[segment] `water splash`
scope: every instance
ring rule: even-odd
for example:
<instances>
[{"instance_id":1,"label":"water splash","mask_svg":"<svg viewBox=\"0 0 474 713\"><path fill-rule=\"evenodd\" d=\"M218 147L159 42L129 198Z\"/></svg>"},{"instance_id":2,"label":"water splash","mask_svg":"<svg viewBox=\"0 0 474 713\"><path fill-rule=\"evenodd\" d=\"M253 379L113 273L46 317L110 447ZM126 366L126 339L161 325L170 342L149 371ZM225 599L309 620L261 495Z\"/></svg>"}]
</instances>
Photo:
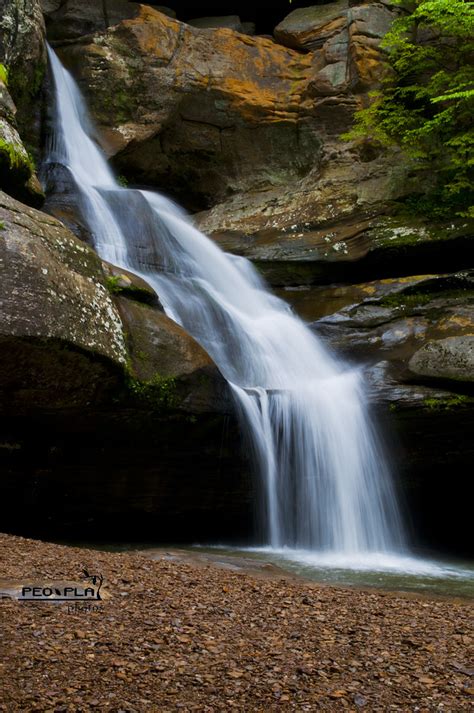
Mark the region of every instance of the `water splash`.
<instances>
[{"instance_id":1,"label":"water splash","mask_svg":"<svg viewBox=\"0 0 474 713\"><path fill-rule=\"evenodd\" d=\"M67 167L77 188L83 218L91 232L97 252L103 259L143 276L156 290L167 314L186 329L208 351L231 386L240 416L252 445L261 479L262 503L260 514L262 541L275 548L291 547L360 558L366 554L402 551L403 535L397 504L383 451L366 409L366 397L359 373L333 357L284 302L269 293L255 270L247 260L226 254L189 223L183 211L165 197L148 191L126 189L118 185L98 145L84 102L72 77L49 48L49 55L56 88L56 120L47 161Z\"/></svg>"}]
</instances>

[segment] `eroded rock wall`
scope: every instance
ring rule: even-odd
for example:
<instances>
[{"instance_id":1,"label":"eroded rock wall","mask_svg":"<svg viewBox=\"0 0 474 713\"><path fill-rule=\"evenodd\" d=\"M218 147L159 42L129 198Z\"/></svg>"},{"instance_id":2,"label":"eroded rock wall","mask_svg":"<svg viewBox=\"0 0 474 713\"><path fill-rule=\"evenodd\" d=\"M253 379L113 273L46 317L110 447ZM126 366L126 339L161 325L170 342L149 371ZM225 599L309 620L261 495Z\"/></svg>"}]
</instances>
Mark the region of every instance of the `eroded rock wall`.
<instances>
[{"instance_id":1,"label":"eroded rock wall","mask_svg":"<svg viewBox=\"0 0 474 713\"><path fill-rule=\"evenodd\" d=\"M385 156L367 156L340 140L340 134L351 126L353 111L365 101L366 92L377 84L381 69L378 43L393 14L384 4L349 8L338 2L333 7L330 32L322 16L327 6L313 7L315 17L309 30L318 40L308 53L263 37L251 37L229 29L199 29L177 21L149 7L141 5L137 15L103 31L77 40L55 43L61 57L77 76L100 128L105 145L119 171L132 181L150 184L172 192L194 208L219 205L202 225L212 232L217 224L222 228L227 219L249 231L265 217L268 225L290 226L298 219L321 223L340 215L370 210L405 191L403 166L393 175L393 161Z\"/></svg>"},{"instance_id":2,"label":"eroded rock wall","mask_svg":"<svg viewBox=\"0 0 474 713\"><path fill-rule=\"evenodd\" d=\"M40 0L3 0L0 22L0 188L32 204L40 205L42 201L42 190L35 172L35 163L39 157L41 122L41 104L39 100L46 66L45 31Z\"/></svg>"}]
</instances>

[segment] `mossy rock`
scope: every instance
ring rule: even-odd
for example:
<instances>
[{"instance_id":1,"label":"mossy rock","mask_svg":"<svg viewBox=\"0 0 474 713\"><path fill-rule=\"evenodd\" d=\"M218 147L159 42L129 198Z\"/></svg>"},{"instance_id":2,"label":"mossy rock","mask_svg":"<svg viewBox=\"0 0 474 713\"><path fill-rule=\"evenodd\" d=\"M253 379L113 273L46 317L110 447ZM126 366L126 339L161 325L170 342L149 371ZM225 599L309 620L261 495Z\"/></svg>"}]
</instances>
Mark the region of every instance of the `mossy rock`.
<instances>
[{"instance_id":1,"label":"mossy rock","mask_svg":"<svg viewBox=\"0 0 474 713\"><path fill-rule=\"evenodd\" d=\"M0 247L5 268L1 285L4 315L0 332L5 337L26 340L31 339L64 344L90 354L91 358L102 357L123 369L127 359L122 323L105 284L100 260L93 250L77 239L56 219L26 206L0 192L0 220L4 227L0 232Z\"/></svg>"},{"instance_id":2,"label":"mossy rock","mask_svg":"<svg viewBox=\"0 0 474 713\"><path fill-rule=\"evenodd\" d=\"M34 169L33 161L25 149L17 132L4 120L0 118L0 169L2 175L9 176L12 181L23 185L32 176Z\"/></svg>"},{"instance_id":3,"label":"mossy rock","mask_svg":"<svg viewBox=\"0 0 474 713\"><path fill-rule=\"evenodd\" d=\"M367 280L453 271L471 267L474 254L474 221L467 219L428 225L419 220L379 216L371 219L345 220L315 228L308 222L298 222L286 229L275 228L258 230L254 233L230 230L216 232L210 236L225 250L250 259L269 283L274 286L295 285L322 285L337 282L357 283Z\"/></svg>"},{"instance_id":4,"label":"mossy rock","mask_svg":"<svg viewBox=\"0 0 474 713\"><path fill-rule=\"evenodd\" d=\"M41 139L41 117L42 109L41 92L46 72L47 60L45 42L45 27L42 13L41 0L4 0L0 20L0 60L6 69L8 81L8 90L16 107L15 122L23 143L35 157L39 158Z\"/></svg>"},{"instance_id":5,"label":"mossy rock","mask_svg":"<svg viewBox=\"0 0 474 713\"><path fill-rule=\"evenodd\" d=\"M132 300L119 293L114 296L126 333L126 339L129 356L128 368L129 372L128 395L134 400L142 403L144 407L155 409L169 408L192 413L227 411L230 407L229 393L227 383L205 350L177 324L155 307Z\"/></svg>"},{"instance_id":6,"label":"mossy rock","mask_svg":"<svg viewBox=\"0 0 474 713\"><path fill-rule=\"evenodd\" d=\"M142 278L127 270L115 266L110 263L103 261L103 266L106 277L106 285L110 293L114 295L122 295L130 299L150 305L154 306L159 309L163 310L158 296L153 288Z\"/></svg>"}]
</instances>

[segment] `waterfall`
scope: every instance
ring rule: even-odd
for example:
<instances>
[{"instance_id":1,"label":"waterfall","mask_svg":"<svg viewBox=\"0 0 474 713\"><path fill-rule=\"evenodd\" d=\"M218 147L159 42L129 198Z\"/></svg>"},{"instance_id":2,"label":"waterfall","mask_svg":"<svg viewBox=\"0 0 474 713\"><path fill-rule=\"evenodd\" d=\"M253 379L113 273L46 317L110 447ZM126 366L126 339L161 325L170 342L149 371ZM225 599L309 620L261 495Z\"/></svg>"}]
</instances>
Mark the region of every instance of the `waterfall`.
<instances>
[{"instance_id":1,"label":"waterfall","mask_svg":"<svg viewBox=\"0 0 474 713\"><path fill-rule=\"evenodd\" d=\"M184 212L171 201L155 192L123 188L118 184L101 151L83 99L72 77L62 66L55 54L48 49L56 90L55 123L47 162L60 164L68 170L77 189L82 215L93 237L95 248L103 259L142 276L156 290L168 316L184 327L208 352L230 384L242 425L251 443L260 479L262 498L260 513L263 542L275 548L288 547L349 556L402 551L403 535L398 508L385 455L367 410L367 398L359 371L335 358L284 302L268 292L261 278L247 260L224 253L189 222Z\"/></svg>"}]
</instances>

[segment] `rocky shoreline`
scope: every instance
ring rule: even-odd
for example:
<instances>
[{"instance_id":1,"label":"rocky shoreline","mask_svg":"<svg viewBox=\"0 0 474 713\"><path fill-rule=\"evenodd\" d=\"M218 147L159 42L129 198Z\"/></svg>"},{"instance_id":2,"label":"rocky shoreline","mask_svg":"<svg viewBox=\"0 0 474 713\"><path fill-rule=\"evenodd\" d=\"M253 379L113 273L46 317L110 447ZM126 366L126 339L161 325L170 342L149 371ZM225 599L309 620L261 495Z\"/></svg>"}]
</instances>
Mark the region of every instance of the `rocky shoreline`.
<instances>
[{"instance_id":1,"label":"rocky shoreline","mask_svg":"<svg viewBox=\"0 0 474 713\"><path fill-rule=\"evenodd\" d=\"M0 534L1 589L29 580L44 581L79 578L83 570L104 576L103 599L86 612L67 603L20 602L8 597L0 601L2 644L0 711L152 710L246 710L367 710L470 711L474 692L469 654L472 649L472 603L468 601L321 586L271 572L237 572L201 563L165 558L152 560L139 553L112 553L69 547Z\"/></svg>"}]
</instances>

